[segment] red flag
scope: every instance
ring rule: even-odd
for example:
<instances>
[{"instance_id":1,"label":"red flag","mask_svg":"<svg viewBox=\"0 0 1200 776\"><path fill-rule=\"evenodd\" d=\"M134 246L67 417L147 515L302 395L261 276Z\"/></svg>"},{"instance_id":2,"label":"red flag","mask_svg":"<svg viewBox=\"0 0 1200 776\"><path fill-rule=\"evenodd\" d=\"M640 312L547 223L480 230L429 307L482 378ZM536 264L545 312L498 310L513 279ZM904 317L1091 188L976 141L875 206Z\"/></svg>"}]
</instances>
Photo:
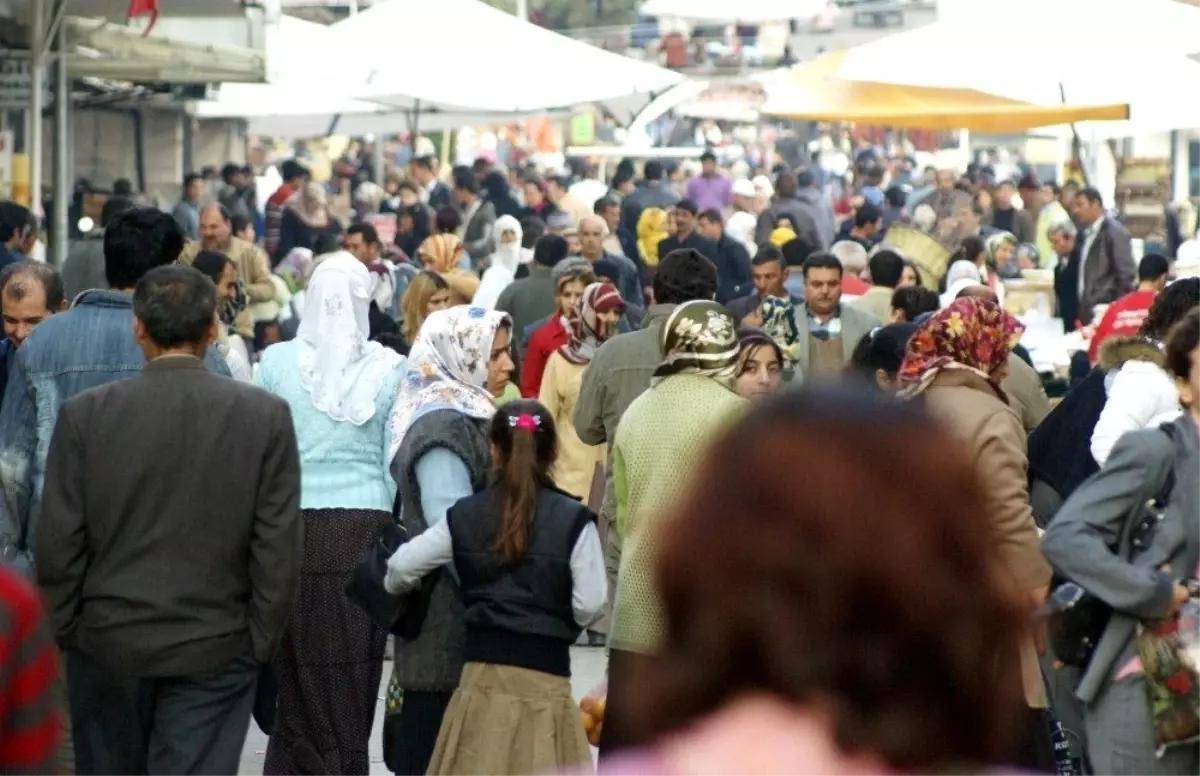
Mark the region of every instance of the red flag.
<instances>
[{"instance_id":1,"label":"red flag","mask_svg":"<svg viewBox=\"0 0 1200 776\"><path fill-rule=\"evenodd\" d=\"M148 35L158 19L158 0L130 0L127 18L129 20L145 15L149 15L149 22L142 35L144 36Z\"/></svg>"}]
</instances>

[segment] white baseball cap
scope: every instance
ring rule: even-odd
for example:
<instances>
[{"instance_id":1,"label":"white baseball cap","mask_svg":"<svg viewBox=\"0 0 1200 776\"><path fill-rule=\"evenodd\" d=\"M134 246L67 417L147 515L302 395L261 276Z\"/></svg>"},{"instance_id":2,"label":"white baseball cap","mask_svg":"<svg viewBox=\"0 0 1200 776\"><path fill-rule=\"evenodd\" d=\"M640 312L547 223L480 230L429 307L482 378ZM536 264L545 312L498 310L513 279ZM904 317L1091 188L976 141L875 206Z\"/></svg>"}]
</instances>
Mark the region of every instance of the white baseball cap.
<instances>
[{"instance_id":1,"label":"white baseball cap","mask_svg":"<svg viewBox=\"0 0 1200 776\"><path fill-rule=\"evenodd\" d=\"M743 178L733 182L732 189L733 195L737 196L752 197L756 196L756 188L751 180Z\"/></svg>"}]
</instances>

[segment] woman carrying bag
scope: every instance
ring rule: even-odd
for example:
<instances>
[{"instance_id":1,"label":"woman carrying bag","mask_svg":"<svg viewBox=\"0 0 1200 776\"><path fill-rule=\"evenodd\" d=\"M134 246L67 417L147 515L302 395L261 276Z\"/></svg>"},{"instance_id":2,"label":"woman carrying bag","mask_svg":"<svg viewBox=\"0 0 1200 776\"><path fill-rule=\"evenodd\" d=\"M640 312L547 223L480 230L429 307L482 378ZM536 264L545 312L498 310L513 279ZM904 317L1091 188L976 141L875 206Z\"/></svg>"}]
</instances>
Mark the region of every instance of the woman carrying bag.
<instances>
[{"instance_id":1,"label":"woman carrying bag","mask_svg":"<svg viewBox=\"0 0 1200 776\"><path fill-rule=\"evenodd\" d=\"M389 559L386 586L392 594L413 589L425 574L453 562L465 608L466 636L462 678L445 714L428 774L517 774L590 770L591 759L582 721L571 694L569 649L582 630L601 614L606 598L603 558L593 514L575 498L554 487L550 474L558 445L554 421L547 409L533 400L516 400L499 409L491 423L489 436L494 466L493 484L481 492L458 501L442 521L404 545Z\"/></svg>"},{"instance_id":2,"label":"woman carrying bag","mask_svg":"<svg viewBox=\"0 0 1200 776\"><path fill-rule=\"evenodd\" d=\"M1117 443L1102 469L1076 489L1054 518L1041 541L1044 554L1058 571L1113 610L1086 663L1076 693L1083 702L1088 755L1097 774L1194 774L1200 771L1200 749L1193 735L1191 742L1171 742L1171 731L1160 725L1162 704L1171 703L1195 724L1197 683L1194 667L1164 679L1141 659L1147 637L1154 639L1164 623L1170 625L1189 596L1185 581L1195 578L1200 561L1200 390L1200 314L1195 307L1167 337L1166 360L1186 411L1171 424L1130 432ZM1145 505L1152 501L1159 502L1152 515Z\"/></svg>"}]
</instances>

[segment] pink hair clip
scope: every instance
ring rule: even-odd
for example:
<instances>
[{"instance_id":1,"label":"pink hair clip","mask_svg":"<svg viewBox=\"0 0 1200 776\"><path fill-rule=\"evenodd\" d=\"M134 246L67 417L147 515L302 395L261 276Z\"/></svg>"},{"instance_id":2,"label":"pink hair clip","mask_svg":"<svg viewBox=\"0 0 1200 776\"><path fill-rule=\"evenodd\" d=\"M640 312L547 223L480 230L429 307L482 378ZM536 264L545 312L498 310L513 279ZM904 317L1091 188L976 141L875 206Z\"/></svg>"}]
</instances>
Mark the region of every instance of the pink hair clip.
<instances>
[{"instance_id":1,"label":"pink hair clip","mask_svg":"<svg viewBox=\"0 0 1200 776\"><path fill-rule=\"evenodd\" d=\"M535 432L541 423L538 418L527 413L523 413L515 418L510 418L510 425L517 430L522 430L531 432Z\"/></svg>"}]
</instances>

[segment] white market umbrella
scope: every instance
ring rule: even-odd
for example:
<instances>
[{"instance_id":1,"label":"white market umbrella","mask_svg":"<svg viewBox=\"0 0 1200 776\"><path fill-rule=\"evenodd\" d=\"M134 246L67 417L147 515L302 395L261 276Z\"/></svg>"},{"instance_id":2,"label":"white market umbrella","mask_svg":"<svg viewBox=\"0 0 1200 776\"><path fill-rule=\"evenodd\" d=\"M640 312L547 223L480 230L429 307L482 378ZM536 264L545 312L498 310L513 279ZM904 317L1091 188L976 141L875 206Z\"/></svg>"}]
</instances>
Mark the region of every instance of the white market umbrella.
<instances>
[{"instance_id":1,"label":"white market umbrella","mask_svg":"<svg viewBox=\"0 0 1200 776\"><path fill-rule=\"evenodd\" d=\"M684 79L681 74L577 41L519 19L476 0L384 0L333 26L337 48L357 63L366 85L347 96L392 107L506 113L529 113L663 91Z\"/></svg>"},{"instance_id":2,"label":"white market umbrella","mask_svg":"<svg viewBox=\"0 0 1200 776\"><path fill-rule=\"evenodd\" d=\"M845 50L837 76L849 80L948 88L967 88L1038 104L1129 104L1131 117L1124 121L1089 122L1080 126L1080 132L1096 138L1122 137L1200 125L1200 103L1186 96L1200 93L1200 64L1187 56L1200 49L1200 9L1172 0L1129 0L1101 4L1083 0L967 0L970 16L956 14L952 0L943 19L927 26ZM1072 39L1087 43L1080 46L1049 45L1029 35L1034 30L1069 30ZM977 20L989 20L982 32Z\"/></svg>"}]
</instances>

